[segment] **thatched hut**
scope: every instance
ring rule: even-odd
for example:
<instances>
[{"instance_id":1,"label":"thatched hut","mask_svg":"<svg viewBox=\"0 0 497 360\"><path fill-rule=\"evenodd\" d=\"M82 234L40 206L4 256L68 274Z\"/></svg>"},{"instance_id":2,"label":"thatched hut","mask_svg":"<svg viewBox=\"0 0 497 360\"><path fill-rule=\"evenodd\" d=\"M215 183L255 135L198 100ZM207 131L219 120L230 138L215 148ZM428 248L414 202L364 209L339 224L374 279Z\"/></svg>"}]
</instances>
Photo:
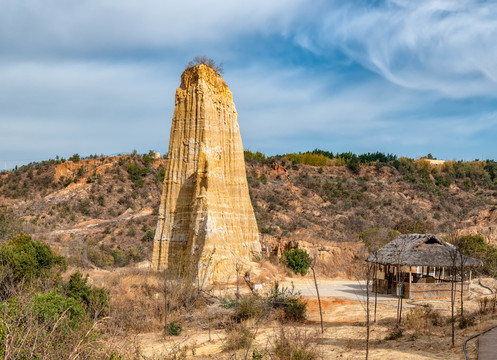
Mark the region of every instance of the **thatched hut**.
<instances>
[{"instance_id":1,"label":"thatched hut","mask_svg":"<svg viewBox=\"0 0 497 360\"><path fill-rule=\"evenodd\" d=\"M445 298L450 297L451 281L463 282L464 291L469 291L472 268L483 265L481 261L464 255L457 251L455 246L442 240L438 236L430 234L410 234L401 235L369 256L366 261L377 264L375 290L381 293L400 294L406 298ZM461 278L461 268L469 270L468 277Z\"/></svg>"}]
</instances>

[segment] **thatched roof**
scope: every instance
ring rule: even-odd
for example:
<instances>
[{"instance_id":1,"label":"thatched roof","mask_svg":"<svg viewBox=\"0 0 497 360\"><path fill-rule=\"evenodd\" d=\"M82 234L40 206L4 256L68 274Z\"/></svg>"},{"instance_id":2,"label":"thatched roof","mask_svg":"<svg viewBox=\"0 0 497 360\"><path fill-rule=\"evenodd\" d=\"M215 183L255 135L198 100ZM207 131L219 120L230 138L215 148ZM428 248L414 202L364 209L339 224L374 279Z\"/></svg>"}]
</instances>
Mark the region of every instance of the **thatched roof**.
<instances>
[{"instance_id":1,"label":"thatched roof","mask_svg":"<svg viewBox=\"0 0 497 360\"><path fill-rule=\"evenodd\" d=\"M460 267L461 262L461 258L454 245L445 242L436 235L428 234L408 234L406 235L401 235L390 242L368 257L365 261L388 265L392 265L429 266L437 266L450 267L453 263L454 254L457 254L455 264ZM463 256L463 265L469 267L483 266L481 261L467 256Z\"/></svg>"}]
</instances>

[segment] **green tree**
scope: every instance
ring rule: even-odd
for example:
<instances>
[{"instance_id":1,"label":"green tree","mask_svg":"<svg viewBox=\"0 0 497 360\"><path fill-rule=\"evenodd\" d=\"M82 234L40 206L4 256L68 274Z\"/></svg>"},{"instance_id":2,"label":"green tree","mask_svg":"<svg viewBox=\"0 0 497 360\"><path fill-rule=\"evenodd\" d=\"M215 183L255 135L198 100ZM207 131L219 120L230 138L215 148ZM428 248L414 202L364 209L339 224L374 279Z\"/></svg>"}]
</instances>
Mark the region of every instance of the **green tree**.
<instances>
[{"instance_id":1,"label":"green tree","mask_svg":"<svg viewBox=\"0 0 497 360\"><path fill-rule=\"evenodd\" d=\"M304 275L306 274L312 261L309 255L306 250L295 248L297 249L292 249L284 252L287 262L288 267L294 271L294 273Z\"/></svg>"}]
</instances>

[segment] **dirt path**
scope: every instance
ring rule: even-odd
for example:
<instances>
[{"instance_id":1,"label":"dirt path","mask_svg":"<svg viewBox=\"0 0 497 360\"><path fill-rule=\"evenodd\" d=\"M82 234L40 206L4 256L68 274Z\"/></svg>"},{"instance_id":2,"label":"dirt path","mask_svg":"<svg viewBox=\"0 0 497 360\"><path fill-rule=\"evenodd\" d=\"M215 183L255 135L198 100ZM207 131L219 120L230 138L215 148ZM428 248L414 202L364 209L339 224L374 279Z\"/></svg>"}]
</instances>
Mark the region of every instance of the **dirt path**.
<instances>
[{"instance_id":1,"label":"dirt path","mask_svg":"<svg viewBox=\"0 0 497 360\"><path fill-rule=\"evenodd\" d=\"M318 284L320 295L323 297L330 297L358 301L362 302L366 301L366 285L365 281L334 281L329 283L320 283ZM308 297L317 297L315 286L314 284L307 284L305 285L299 285L295 286L295 290L300 291L303 296ZM378 300L391 301L396 301L395 297L388 295L378 294ZM374 299L374 293L369 295Z\"/></svg>"}]
</instances>

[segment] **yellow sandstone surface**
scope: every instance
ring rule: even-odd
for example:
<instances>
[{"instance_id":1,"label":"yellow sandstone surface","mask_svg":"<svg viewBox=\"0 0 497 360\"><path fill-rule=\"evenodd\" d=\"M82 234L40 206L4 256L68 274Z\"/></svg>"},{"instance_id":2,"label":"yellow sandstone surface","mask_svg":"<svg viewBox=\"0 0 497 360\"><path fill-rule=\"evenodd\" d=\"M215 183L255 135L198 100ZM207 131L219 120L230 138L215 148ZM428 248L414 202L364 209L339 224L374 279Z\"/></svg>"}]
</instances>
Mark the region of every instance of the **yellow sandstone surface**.
<instances>
[{"instance_id":1,"label":"yellow sandstone surface","mask_svg":"<svg viewBox=\"0 0 497 360\"><path fill-rule=\"evenodd\" d=\"M241 271L250 269L253 256L261 251L257 226L249 196L242 143L237 120L237 114L230 90L219 74L209 67L202 64L186 69L182 75L180 87L176 91L174 113L171 130L168 158L151 265L157 269L167 268L169 276L186 275L205 283L234 280L237 266Z\"/></svg>"}]
</instances>

